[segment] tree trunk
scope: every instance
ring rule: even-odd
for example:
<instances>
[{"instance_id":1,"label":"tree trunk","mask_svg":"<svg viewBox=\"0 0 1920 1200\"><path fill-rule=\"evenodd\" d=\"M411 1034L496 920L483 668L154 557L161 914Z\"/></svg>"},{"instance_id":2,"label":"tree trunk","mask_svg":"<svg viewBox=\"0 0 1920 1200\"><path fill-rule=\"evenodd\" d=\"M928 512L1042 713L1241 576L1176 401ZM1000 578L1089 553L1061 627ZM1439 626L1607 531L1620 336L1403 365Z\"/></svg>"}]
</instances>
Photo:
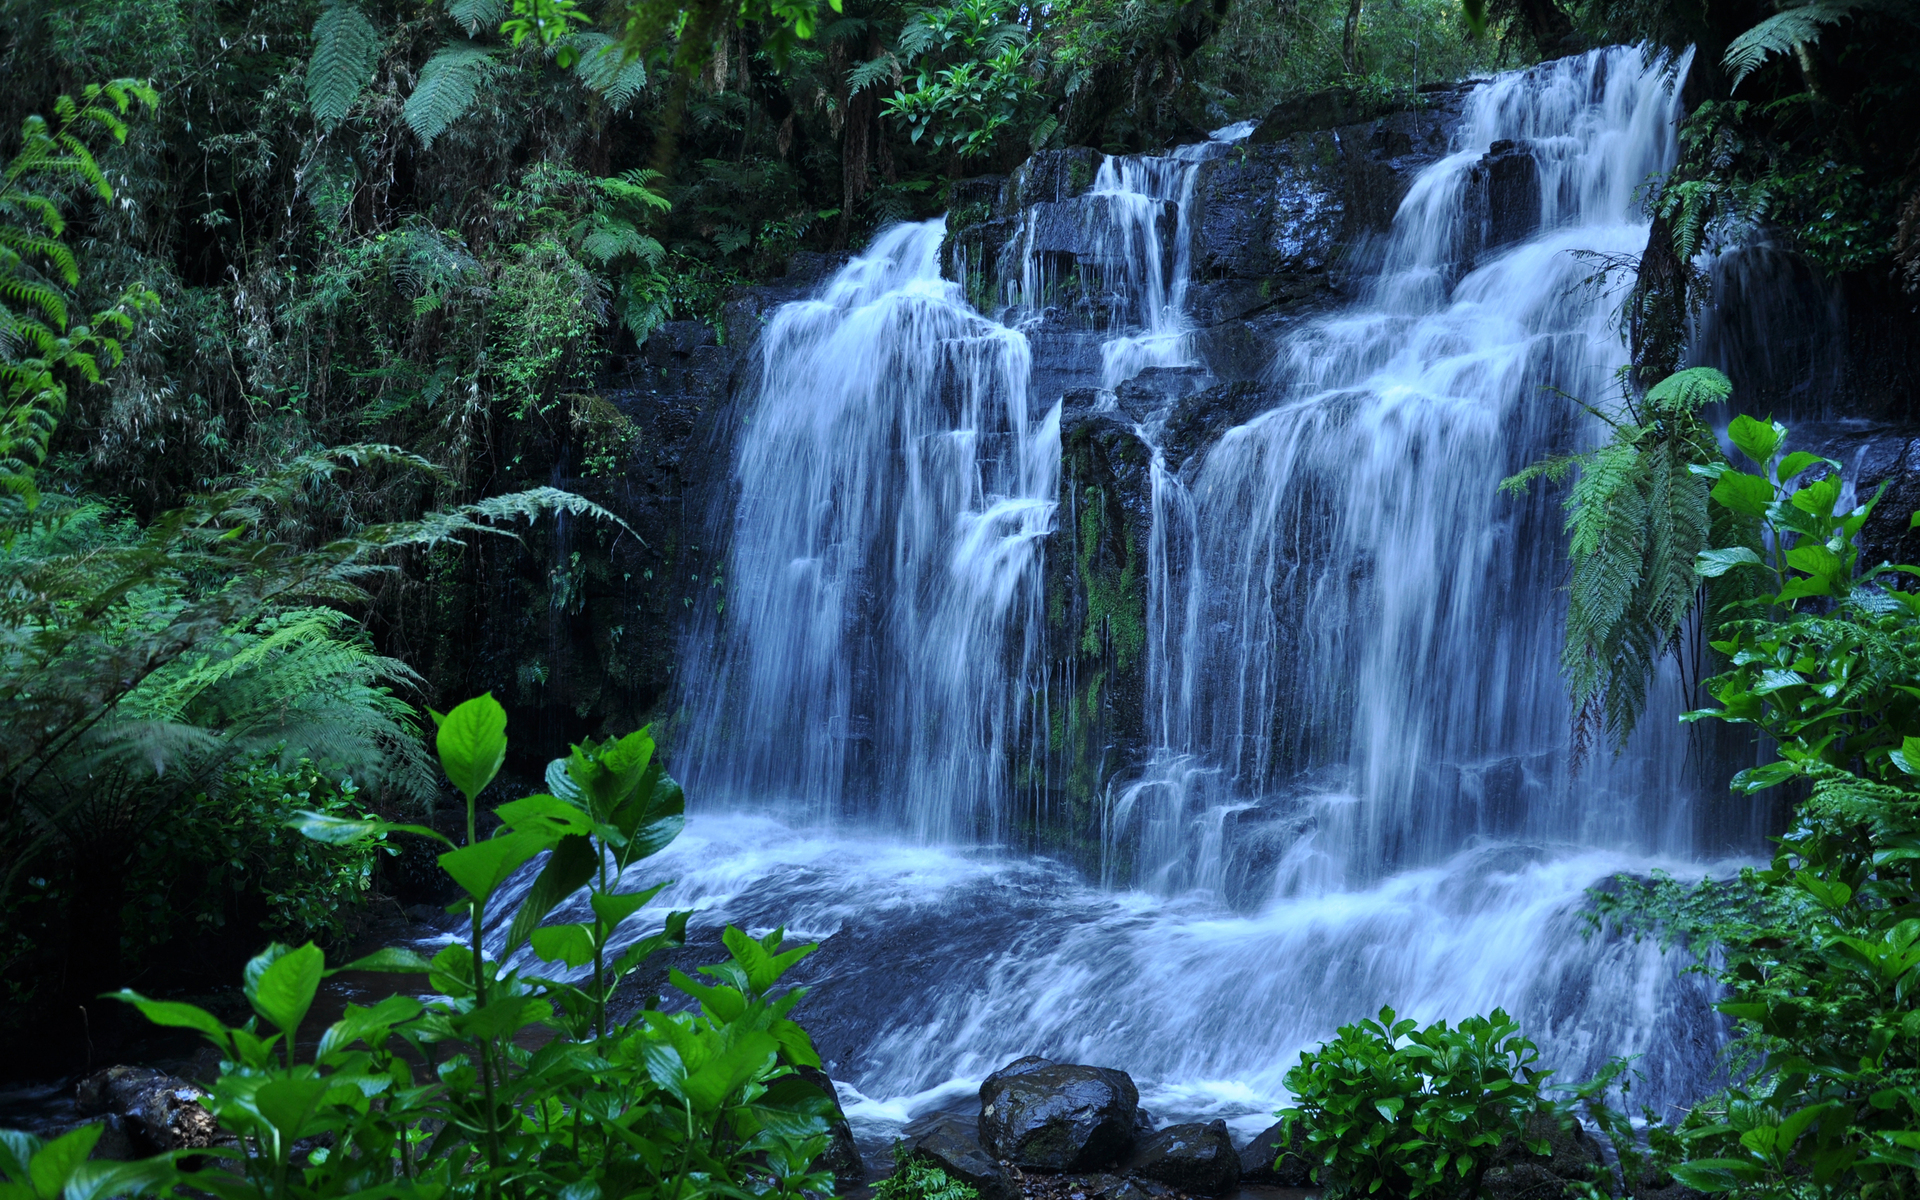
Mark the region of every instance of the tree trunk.
<instances>
[{"instance_id":1,"label":"tree trunk","mask_svg":"<svg viewBox=\"0 0 1920 1200\"><path fill-rule=\"evenodd\" d=\"M1363 0L1350 0L1344 25L1341 53L1344 71L1351 76L1363 73L1359 50L1359 22L1362 12Z\"/></svg>"}]
</instances>

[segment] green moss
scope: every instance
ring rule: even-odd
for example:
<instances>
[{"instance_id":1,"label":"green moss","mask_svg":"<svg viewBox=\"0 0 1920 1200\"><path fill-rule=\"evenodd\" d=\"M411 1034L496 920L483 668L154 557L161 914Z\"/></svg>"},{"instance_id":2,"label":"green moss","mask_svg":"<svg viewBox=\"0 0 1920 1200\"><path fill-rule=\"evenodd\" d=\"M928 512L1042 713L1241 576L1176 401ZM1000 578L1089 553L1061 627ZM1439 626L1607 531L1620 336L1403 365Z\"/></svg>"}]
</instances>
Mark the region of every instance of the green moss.
<instances>
[{"instance_id":1,"label":"green moss","mask_svg":"<svg viewBox=\"0 0 1920 1200\"><path fill-rule=\"evenodd\" d=\"M1125 564L1119 570L1095 568L1095 560L1105 523L1105 490L1092 486L1085 491L1079 522L1080 541L1078 561L1087 607L1080 648L1084 655L1093 656L1102 652L1102 639L1113 652L1115 667L1123 673L1132 669L1145 645L1145 590L1138 571L1139 554L1129 530L1121 529L1125 550Z\"/></svg>"}]
</instances>

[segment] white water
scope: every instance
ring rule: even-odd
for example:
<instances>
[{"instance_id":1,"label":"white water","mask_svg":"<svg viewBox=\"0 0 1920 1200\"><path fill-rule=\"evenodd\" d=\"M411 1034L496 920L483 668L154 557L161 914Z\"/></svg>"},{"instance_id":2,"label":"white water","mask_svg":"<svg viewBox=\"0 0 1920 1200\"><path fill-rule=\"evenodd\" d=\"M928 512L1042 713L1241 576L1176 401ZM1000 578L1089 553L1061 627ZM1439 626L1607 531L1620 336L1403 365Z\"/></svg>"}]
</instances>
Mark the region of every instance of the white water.
<instances>
[{"instance_id":1,"label":"white water","mask_svg":"<svg viewBox=\"0 0 1920 1200\"><path fill-rule=\"evenodd\" d=\"M817 989L802 1011L868 1130L883 1130L1025 1052L1128 1068L1157 1116L1224 1115L1247 1134L1264 1125L1299 1050L1386 1003L1423 1020L1508 1007L1571 1080L1619 1053L1642 1054L1652 1100L1684 1096L1711 1072L1718 1034L1699 981L1651 945L1584 937L1584 889L1620 871L1701 875L1752 842L1709 819L1664 684L1628 754L1569 773L1566 705L1557 671L1559 521L1551 498L1501 499L1498 479L1574 436L1569 406L1540 387L1601 399L1625 354L1571 249L1637 253L1646 238L1633 190L1673 159L1674 72L1617 49L1496 80L1475 91L1449 157L1423 172L1398 213L1384 266L1359 302L1276 347L1277 407L1227 435L1186 482L1155 470L1148 705L1157 751L1135 778L1112 788L1104 818L1110 879L1128 862L1133 890L1102 889L1058 864L1001 850L1023 821L1046 827L1011 766L1044 735L1042 545L1058 491L1058 406L1028 394L1028 337L976 315L938 274L939 223L891 229L811 300L779 309L762 339L761 378L739 441L725 617L697 631L684 661L692 738L673 763L696 807L687 835L641 875L679 880L661 903L829 941L805 970ZM1187 363L1186 248L1194 163L1210 149L1103 165L1089 210L1113 214L1088 274L1114 298L1094 380L1108 388L1143 366ZM1545 183L1540 234L1468 269L1459 260L1467 174L1492 141L1527 138ZM1029 254L1008 317L1033 329L1052 283ZM1272 853L1234 859L1228 830Z\"/></svg>"}]
</instances>

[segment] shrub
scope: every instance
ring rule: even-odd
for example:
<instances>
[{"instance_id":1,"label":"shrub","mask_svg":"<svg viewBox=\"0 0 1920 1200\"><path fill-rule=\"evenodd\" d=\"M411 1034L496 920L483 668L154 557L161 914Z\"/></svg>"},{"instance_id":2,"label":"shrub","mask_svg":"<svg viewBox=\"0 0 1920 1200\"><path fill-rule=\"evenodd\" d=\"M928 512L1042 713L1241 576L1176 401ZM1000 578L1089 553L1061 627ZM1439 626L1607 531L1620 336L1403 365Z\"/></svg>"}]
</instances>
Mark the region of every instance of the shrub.
<instances>
[{"instance_id":1,"label":"shrub","mask_svg":"<svg viewBox=\"0 0 1920 1200\"><path fill-rule=\"evenodd\" d=\"M1470 1197L1494 1149L1505 1139L1525 1141L1534 1153L1547 1153L1546 1144L1527 1138L1526 1119L1541 1108L1540 1083L1551 1073L1537 1068L1538 1051L1503 1010L1462 1020L1456 1029L1441 1020L1421 1030L1412 1019L1398 1019L1392 1008L1382 1008L1378 1018L1340 1027L1334 1040L1306 1053L1284 1079L1297 1104L1281 1113L1290 1148L1314 1165L1315 1179L1334 1195Z\"/></svg>"},{"instance_id":2,"label":"shrub","mask_svg":"<svg viewBox=\"0 0 1920 1200\"><path fill-rule=\"evenodd\" d=\"M902 1144L896 1142L893 1151L896 1166L894 1171L874 1186L874 1200L977 1200L978 1192L973 1186L951 1176L939 1166L909 1155Z\"/></svg>"}]
</instances>

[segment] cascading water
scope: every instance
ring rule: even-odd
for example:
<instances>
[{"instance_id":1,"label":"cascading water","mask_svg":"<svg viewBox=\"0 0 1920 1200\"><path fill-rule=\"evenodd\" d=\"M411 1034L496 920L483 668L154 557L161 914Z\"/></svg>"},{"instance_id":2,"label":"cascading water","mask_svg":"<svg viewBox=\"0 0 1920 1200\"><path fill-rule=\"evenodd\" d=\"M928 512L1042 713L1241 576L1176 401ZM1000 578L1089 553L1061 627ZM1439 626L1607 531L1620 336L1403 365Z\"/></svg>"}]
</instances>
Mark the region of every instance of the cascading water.
<instances>
[{"instance_id":1,"label":"cascading water","mask_svg":"<svg viewBox=\"0 0 1920 1200\"><path fill-rule=\"evenodd\" d=\"M1672 159L1678 71L1619 48L1497 79L1472 93L1451 155L1423 172L1400 208L1382 267L1357 302L1276 348L1276 407L1229 434L1181 478L1154 464L1147 713L1158 749L1135 781L1112 788L1105 817L1109 860L1128 859L1132 890L1098 889L1061 864L994 849L1021 819L1013 770L1045 736L1043 549L1059 485L1059 410L1031 411L1027 337L972 312L938 272L939 224L891 229L811 300L780 308L762 336L761 378L738 443L725 613L691 638L685 664L691 738L673 762L696 806L691 828L644 876L678 880L659 903L827 942L803 968L816 988L801 1012L870 1132L971 1087L1007 1059L1031 1052L1128 1068L1157 1116L1226 1116L1248 1132L1265 1123L1299 1050L1386 1003L1422 1020L1509 1008L1568 1080L1585 1077L1613 1054L1641 1054L1651 1102L1684 1096L1712 1073L1718 1031L1701 984L1649 943L1583 937L1585 889L1619 871L1702 874L1751 831L1711 827L1663 686L1630 752L1568 772L1568 714L1557 670L1558 515L1549 498L1503 499L1499 479L1580 435L1572 406L1542 388L1603 398L1624 353L1575 250L1634 255L1647 238L1633 194ZM1187 213L1195 162L1224 148L1212 143L1174 156L1105 161L1090 198L1109 218L1081 261L1109 299L1095 383L1108 389L1142 366L1187 363ZM1528 147L1542 183L1535 229L1496 247L1469 193L1488 147L1510 138ZM1015 241L1024 262L1006 316L1031 321L1058 281ZM1273 853L1228 862L1227 829ZM860 827L820 822L825 812L869 817ZM1224 879L1252 871L1230 907Z\"/></svg>"}]
</instances>

